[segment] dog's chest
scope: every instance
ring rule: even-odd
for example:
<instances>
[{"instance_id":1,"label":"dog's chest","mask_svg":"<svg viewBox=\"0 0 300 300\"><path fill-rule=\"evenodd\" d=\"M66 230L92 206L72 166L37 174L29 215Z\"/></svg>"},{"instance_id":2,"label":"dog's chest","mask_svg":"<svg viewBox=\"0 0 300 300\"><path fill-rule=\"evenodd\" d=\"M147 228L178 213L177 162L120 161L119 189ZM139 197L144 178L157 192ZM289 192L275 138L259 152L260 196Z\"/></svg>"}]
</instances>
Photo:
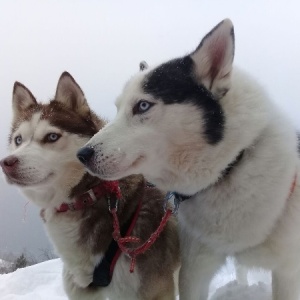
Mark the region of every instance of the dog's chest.
<instances>
[{"instance_id":1,"label":"dog's chest","mask_svg":"<svg viewBox=\"0 0 300 300\"><path fill-rule=\"evenodd\" d=\"M278 197L273 193L264 193L256 194L254 190L238 190L238 189L231 193L225 191L219 190L204 192L182 203L179 210L179 221L184 234L190 235L192 239L196 239L205 244L217 252L229 255L243 250L261 243L270 233L284 205L283 201L276 202Z\"/></svg>"},{"instance_id":2,"label":"dog's chest","mask_svg":"<svg viewBox=\"0 0 300 300\"><path fill-rule=\"evenodd\" d=\"M100 257L92 255L90 245L78 243L81 221L70 218L52 215L48 216L46 214L46 222L45 224L46 230L65 266L72 274L72 267L80 261L85 261L84 265L80 263L76 266L81 269L89 269L92 275L94 268L102 258ZM99 287L98 289L99 295L113 299L118 299L133 300L138 299L138 293L140 285L140 279L138 271L136 267L134 273L130 273L130 260L122 253L115 266L111 283L106 287Z\"/></svg>"},{"instance_id":3,"label":"dog's chest","mask_svg":"<svg viewBox=\"0 0 300 300\"><path fill-rule=\"evenodd\" d=\"M72 256L78 255L78 250L81 255L82 251L86 250L86 247L80 246L78 242L80 234L80 227L81 223L79 218L70 216L57 214L50 211L46 211L45 216L45 227L46 231L53 243L58 253L62 258Z\"/></svg>"},{"instance_id":4,"label":"dog's chest","mask_svg":"<svg viewBox=\"0 0 300 300\"><path fill-rule=\"evenodd\" d=\"M139 299L138 294L139 289L140 285L140 278L138 268L135 268L134 272L130 274L129 268L130 270L130 261L123 253L119 258L115 267L113 277L111 282L109 286L105 288L104 292L105 292L107 298L114 299L135 300Z\"/></svg>"}]
</instances>

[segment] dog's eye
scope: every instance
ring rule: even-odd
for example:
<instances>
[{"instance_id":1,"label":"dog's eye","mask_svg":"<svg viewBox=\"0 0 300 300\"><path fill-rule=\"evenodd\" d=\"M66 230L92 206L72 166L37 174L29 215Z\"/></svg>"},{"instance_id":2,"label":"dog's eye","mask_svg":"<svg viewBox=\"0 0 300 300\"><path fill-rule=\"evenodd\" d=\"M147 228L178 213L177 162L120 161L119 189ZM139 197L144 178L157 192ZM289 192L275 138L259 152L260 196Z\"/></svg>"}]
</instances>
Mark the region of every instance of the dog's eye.
<instances>
[{"instance_id":1,"label":"dog's eye","mask_svg":"<svg viewBox=\"0 0 300 300\"><path fill-rule=\"evenodd\" d=\"M61 136L60 134L54 133L50 133L46 135L44 139L46 141L44 142L52 143L56 142Z\"/></svg>"},{"instance_id":2,"label":"dog's eye","mask_svg":"<svg viewBox=\"0 0 300 300\"><path fill-rule=\"evenodd\" d=\"M137 102L133 108L133 115L140 114L142 114L149 110L154 104L154 103L146 101L147 100L141 100Z\"/></svg>"},{"instance_id":3,"label":"dog's eye","mask_svg":"<svg viewBox=\"0 0 300 300\"><path fill-rule=\"evenodd\" d=\"M18 146L21 145L22 141L22 136L18 135L20 136L16 136L14 140L16 145Z\"/></svg>"}]
</instances>

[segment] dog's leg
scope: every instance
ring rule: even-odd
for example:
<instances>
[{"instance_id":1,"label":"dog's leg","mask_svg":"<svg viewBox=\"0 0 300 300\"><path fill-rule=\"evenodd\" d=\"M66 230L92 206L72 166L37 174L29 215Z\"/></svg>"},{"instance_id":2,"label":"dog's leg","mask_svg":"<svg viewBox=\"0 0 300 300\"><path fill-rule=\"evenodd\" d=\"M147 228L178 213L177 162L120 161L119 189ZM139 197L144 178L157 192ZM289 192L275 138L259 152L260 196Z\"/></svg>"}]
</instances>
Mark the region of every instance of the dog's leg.
<instances>
[{"instance_id":1,"label":"dog's leg","mask_svg":"<svg viewBox=\"0 0 300 300\"><path fill-rule=\"evenodd\" d=\"M272 272L272 284L273 300L299 300L300 292L300 271L297 272L292 274L288 275L285 273L276 270Z\"/></svg>"},{"instance_id":2,"label":"dog's leg","mask_svg":"<svg viewBox=\"0 0 300 300\"><path fill-rule=\"evenodd\" d=\"M225 257L213 253L206 250L204 252L201 245L199 253L195 252L195 245L191 246L193 247L187 246L184 247L182 258L182 263L180 271L179 280L179 288L180 300L207 300L208 296L209 289L209 285L213 277L219 269L225 262ZM199 251L198 245L196 247Z\"/></svg>"},{"instance_id":3,"label":"dog's leg","mask_svg":"<svg viewBox=\"0 0 300 300\"><path fill-rule=\"evenodd\" d=\"M145 279L140 288L140 298L138 299L149 300L174 300L176 299L175 290L176 292L174 281L173 274L165 274L165 277L161 274L154 274L154 277L150 276L147 281Z\"/></svg>"},{"instance_id":4,"label":"dog's leg","mask_svg":"<svg viewBox=\"0 0 300 300\"><path fill-rule=\"evenodd\" d=\"M174 282L173 277L169 282L169 283L164 291L161 291L163 292L154 299L156 300L174 300L176 299L175 290Z\"/></svg>"},{"instance_id":5,"label":"dog's leg","mask_svg":"<svg viewBox=\"0 0 300 300\"><path fill-rule=\"evenodd\" d=\"M84 270L80 270L78 271L76 270L73 275L73 280L79 287L84 288L88 287L88 286L93 280L93 273L91 272L84 272Z\"/></svg>"},{"instance_id":6,"label":"dog's leg","mask_svg":"<svg viewBox=\"0 0 300 300\"><path fill-rule=\"evenodd\" d=\"M69 300L105 300L107 299L102 289L97 289L81 288L76 284L75 284L73 280L73 276L64 266L63 271L63 279L64 289L67 295Z\"/></svg>"},{"instance_id":7,"label":"dog's leg","mask_svg":"<svg viewBox=\"0 0 300 300\"><path fill-rule=\"evenodd\" d=\"M175 300L176 298L175 293L175 289L173 279L166 288L165 290L164 290L156 296L153 300Z\"/></svg>"}]
</instances>

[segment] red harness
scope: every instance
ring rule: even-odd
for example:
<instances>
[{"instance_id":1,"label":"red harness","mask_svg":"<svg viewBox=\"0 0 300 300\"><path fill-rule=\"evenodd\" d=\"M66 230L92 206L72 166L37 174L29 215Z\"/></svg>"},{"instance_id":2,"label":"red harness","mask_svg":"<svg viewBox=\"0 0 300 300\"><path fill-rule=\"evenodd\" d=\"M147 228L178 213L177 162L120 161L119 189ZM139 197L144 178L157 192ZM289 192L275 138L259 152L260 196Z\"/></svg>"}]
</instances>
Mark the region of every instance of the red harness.
<instances>
[{"instance_id":1,"label":"red harness","mask_svg":"<svg viewBox=\"0 0 300 300\"><path fill-rule=\"evenodd\" d=\"M65 212L70 210L71 211L82 210L90 206L91 206L100 198L107 195L114 194L119 199L121 198L121 194L118 183L117 181L112 181L108 182L102 182L98 185L92 188L86 192L75 199L75 202L67 203L62 203L60 207L55 210L58 212Z\"/></svg>"},{"instance_id":2,"label":"red harness","mask_svg":"<svg viewBox=\"0 0 300 300\"><path fill-rule=\"evenodd\" d=\"M57 210L57 212L65 212L69 210L73 211L76 210L81 210L94 204L98 198L108 195L114 195L117 199L114 207L112 208L109 202L109 210L113 217L113 238L118 244L119 248L113 259L110 269L110 273L112 274L116 263L121 253L122 252L128 255L131 259L130 272L134 272L135 265L137 256L144 253L146 251L154 244L166 225L173 212L173 209L167 209L158 227L143 244L135 248L127 247L126 244L131 243L139 243L140 239L134 236L130 236L137 221L142 204L142 201L140 201L130 225L126 233L125 237L122 237L120 231L120 227L117 214L118 202L122 197L118 181L111 181L109 182L103 182L83 194L73 203L63 203ZM289 193L288 199L294 192L297 180L297 174L295 174Z\"/></svg>"},{"instance_id":3,"label":"red harness","mask_svg":"<svg viewBox=\"0 0 300 300\"><path fill-rule=\"evenodd\" d=\"M138 255L142 254L152 246L155 242L163 230L168 220L172 214L172 209L167 209L162 219L160 224L154 233L140 246L136 248L130 248L126 247L126 244L131 243L136 243L140 242L140 239L136 237L130 236L136 224L142 204L142 201L140 201L124 238L122 237L120 231L120 227L117 214L118 202L122 197L118 181L105 181L94 187L80 196L73 203L63 203L60 207L55 210L59 213L69 211L74 211L81 210L93 205L101 197L109 195L114 195L117 199L113 208L109 200L109 210L113 217L113 238L117 243L119 248L114 257L110 267L110 274L112 274L117 261L121 253L123 252L131 258L130 273L134 272L135 262Z\"/></svg>"},{"instance_id":4,"label":"red harness","mask_svg":"<svg viewBox=\"0 0 300 300\"><path fill-rule=\"evenodd\" d=\"M117 215L117 209L113 208L111 211L114 221L113 225L114 227L113 238L118 244L119 248L131 258L130 273L133 273L136 261L136 257L141 254L148 250L155 242L163 230L167 222L173 213L172 209L167 209L158 227L144 243L136 248L132 248L126 247L126 243L136 243L141 242L139 238L132 236L126 235L126 237L121 237L119 223Z\"/></svg>"},{"instance_id":5,"label":"red harness","mask_svg":"<svg viewBox=\"0 0 300 300\"><path fill-rule=\"evenodd\" d=\"M125 236L129 238L134 228L139 215L139 213L141 209L142 205L142 201L140 201L137 209L134 215L131 223L130 226L127 231ZM117 252L114 257L110 267L110 275L112 276L114 268L118 259L122 252L124 252L121 248L117 240L115 239L114 239L117 243L119 247L118 251ZM116 208L112 208L114 209L110 210L112 213L112 210L117 211L116 210ZM117 219L117 216L116 217ZM114 236L114 233L113 234Z\"/></svg>"}]
</instances>

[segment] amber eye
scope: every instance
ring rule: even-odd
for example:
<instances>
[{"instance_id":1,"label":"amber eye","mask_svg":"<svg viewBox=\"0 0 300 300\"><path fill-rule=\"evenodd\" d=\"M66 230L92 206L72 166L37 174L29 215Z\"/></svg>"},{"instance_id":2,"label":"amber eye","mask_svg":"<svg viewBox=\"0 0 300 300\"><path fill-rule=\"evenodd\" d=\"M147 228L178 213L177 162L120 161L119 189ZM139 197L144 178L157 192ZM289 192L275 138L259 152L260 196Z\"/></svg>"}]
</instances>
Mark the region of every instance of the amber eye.
<instances>
[{"instance_id":1,"label":"amber eye","mask_svg":"<svg viewBox=\"0 0 300 300\"><path fill-rule=\"evenodd\" d=\"M141 101L137 102L133 108L133 115L140 114L142 114L148 111L155 103L150 102L145 100L139 100Z\"/></svg>"},{"instance_id":2,"label":"amber eye","mask_svg":"<svg viewBox=\"0 0 300 300\"><path fill-rule=\"evenodd\" d=\"M19 136L16 136L14 140L16 145L18 146L22 144L22 136L18 135Z\"/></svg>"},{"instance_id":3,"label":"amber eye","mask_svg":"<svg viewBox=\"0 0 300 300\"><path fill-rule=\"evenodd\" d=\"M50 133L46 135L44 139L46 141L44 142L52 143L56 142L61 136L60 134L54 133Z\"/></svg>"}]
</instances>

